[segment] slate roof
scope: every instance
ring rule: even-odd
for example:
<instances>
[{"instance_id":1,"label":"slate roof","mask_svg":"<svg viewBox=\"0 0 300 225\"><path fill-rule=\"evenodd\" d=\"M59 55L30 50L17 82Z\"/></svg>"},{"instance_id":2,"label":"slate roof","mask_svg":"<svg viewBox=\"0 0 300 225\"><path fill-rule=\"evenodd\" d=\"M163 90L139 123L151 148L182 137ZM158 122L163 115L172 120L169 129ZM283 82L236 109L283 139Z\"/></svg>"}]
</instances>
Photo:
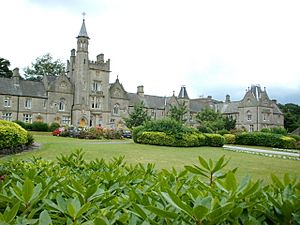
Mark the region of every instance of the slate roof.
<instances>
[{"instance_id":1,"label":"slate roof","mask_svg":"<svg viewBox=\"0 0 300 225\"><path fill-rule=\"evenodd\" d=\"M6 95L19 96L36 97L43 98L47 98L47 96L46 91L42 82L38 81L19 80L19 85L14 84L14 80L10 78L6 78L0 77L0 94Z\"/></svg>"},{"instance_id":2,"label":"slate roof","mask_svg":"<svg viewBox=\"0 0 300 225\"><path fill-rule=\"evenodd\" d=\"M78 37L84 37L89 38L87 33L85 23L85 19L83 19L83 22L79 33Z\"/></svg>"},{"instance_id":3,"label":"slate roof","mask_svg":"<svg viewBox=\"0 0 300 225\"><path fill-rule=\"evenodd\" d=\"M163 109L165 108L165 104L168 102L169 98L170 97L165 97L149 95L139 96L138 94L134 93L128 93L129 101L129 105L132 106L142 101L143 101L145 106L148 108L152 108Z\"/></svg>"},{"instance_id":4,"label":"slate roof","mask_svg":"<svg viewBox=\"0 0 300 225\"><path fill-rule=\"evenodd\" d=\"M238 108L240 101L231 101L233 102L223 103L219 103L215 105L216 109L221 113L223 114L227 114L238 113L239 112Z\"/></svg>"}]
</instances>

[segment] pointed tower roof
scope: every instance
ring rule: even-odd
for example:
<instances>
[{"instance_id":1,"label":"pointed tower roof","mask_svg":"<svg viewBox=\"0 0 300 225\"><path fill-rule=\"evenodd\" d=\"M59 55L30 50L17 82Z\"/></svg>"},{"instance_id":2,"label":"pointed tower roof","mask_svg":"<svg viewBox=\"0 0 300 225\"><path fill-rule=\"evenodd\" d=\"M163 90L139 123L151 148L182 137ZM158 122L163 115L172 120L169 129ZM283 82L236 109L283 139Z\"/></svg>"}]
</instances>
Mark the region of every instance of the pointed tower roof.
<instances>
[{"instance_id":1,"label":"pointed tower roof","mask_svg":"<svg viewBox=\"0 0 300 225\"><path fill-rule=\"evenodd\" d=\"M179 98L189 99L186 89L186 87L184 86L182 86L179 94L178 97Z\"/></svg>"},{"instance_id":2,"label":"pointed tower roof","mask_svg":"<svg viewBox=\"0 0 300 225\"><path fill-rule=\"evenodd\" d=\"M76 38L83 37L88 38L89 39L86 29L85 23L85 19L84 18L82 24L78 37Z\"/></svg>"}]
</instances>

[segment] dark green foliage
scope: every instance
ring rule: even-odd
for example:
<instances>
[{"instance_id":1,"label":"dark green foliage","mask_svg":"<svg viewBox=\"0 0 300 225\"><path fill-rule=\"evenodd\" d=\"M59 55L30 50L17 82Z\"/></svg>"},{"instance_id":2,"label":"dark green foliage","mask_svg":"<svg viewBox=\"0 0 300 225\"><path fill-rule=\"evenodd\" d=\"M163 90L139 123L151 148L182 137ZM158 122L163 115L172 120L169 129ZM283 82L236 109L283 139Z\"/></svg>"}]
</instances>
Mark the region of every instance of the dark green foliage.
<instances>
[{"instance_id":1,"label":"dark green foliage","mask_svg":"<svg viewBox=\"0 0 300 225\"><path fill-rule=\"evenodd\" d=\"M125 163L124 157L114 158L109 162L102 159L88 162L84 160L84 151L77 151L69 155L57 157L57 163L35 158L25 161L16 161L4 162L0 168L0 224L87 224L157 224L188 225L201 224L205 225L218 224L224 225L231 224L278 224L294 225L299 224L300 211L299 206L300 198L299 194L300 188L299 178L292 178L287 175L281 180L273 174L271 185L259 180L254 182L248 177L244 177L241 181L237 180L235 173L237 169L223 171L228 163L224 156L215 162L199 157L197 165L186 165L184 170L178 171L174 169L157 171L153 164L141 165L129 165Z\"/></svg>"},{"instance_id":2,"label":"dark green foliage","mask_svg":"<svg viewBox=\"0 0 300 225\"><path fill-rule=\"evenodd\" d=\"M184 123L188 120L185 117L185 116L187 112L187 106L184 101L182 104L179 104L179 107L170 105L170 109L168 113L168 117L176 121L183 123Z\"/></svg>"},{"instance_id":3,"label":"dark green foliage","mask_svg":"<svg viewBox=\"0 0 300 225\"><path fill-rule=\"evenodd\" d=\"M54 122L52 123L51 123L49 127L49 131L52 132L61 126L59 125L61 124Z\"/></svg>"},{"instance_id":4,"label":"dark green foliage","mask_svg":"<svg viewBox=\"0 0 300 225\"><path fill-rule=\"evenodd\" d=\"M143 124L147 121L150 120L150 116L148 116L148 115L143 102L139 102L141 103L134 105L134 107L133 111L129 112L129 116L128 118L124 118L125 124L128 128L133 128L139 126Z\"/></svg>"},{"instance_id":5,"label":"dark green foliage","mask_svg":"<svg viewBox=\"0 0 300 225\"><path fill-rule=\"evenodd\" d=\"M24 70L26 79L29 80L41 80L44 75L55 75L57 76L65 73L65 64L60 61L62 60L57 60L53 61L53 58L50 53L48 53L40 57L38 57L34 63L32 63L31 67L26 67Z\"/></svg>"},{"instance_id":6,"label":"dark green foliage","mask_svg":"<svg viewBox=\"0 0 300 225\"><path fill-rule=\"evenodd\" d=\"M284 126L287 130L288 132L292 132L298 128L299 126L300 128L300 106L296 104L290 103L283 105L280 104L278 105L284 114Z\"/></svg>"},{"instance_id":7,"label":"dark green foliage","mask_svg":"<svg viewBox=\"0 0 300 225\"><path fill-rule=\"evenodd\" d=\"M219 130L225 129L225 123L224 119L221 114L222 113L216 112L212 109L208 108L206 108L201 111L202 112L197 113L196 118L197 121L200 125L200 129L207 128L205 129L210 129L214 132L218 131Z\"/></svg>"},{"instance_id":8,"label":"dark green foliage","mask_svg":"<svg viewBox=\"0 0 300 225\"><path fill-rule=\"evenodd\" d=\"M286 136L278 134L269 133L261 132L245 132L241 133L237 133L236 136L236 144L247 145L266 146L266 147L287 148L295 148L296 146L296 140L293 138Z\"/></svg>"},{"instance_id":9,"label":"dark green foliage","mask_svg":"<svg viewBox=\"0 0 300 225\"><path fill-rule=\"evenodd\" d=\"M13 74L13 73L9 68L10 64L9 60L3 59L5 58L0 57L0 77L11 78Z\"/></svg>"},{"instance_id":10,"label":"dark green foliage","mask_svg":"<svg viewBox=\"0 0 300 225\"><path fill-rule=\"evenodd\" d=\"M31 125L31 130L34 131L47 131L49 130L48 125L47 123L42 122L38 121L34 121Z\"/></svg>"},{"instance_id":11,"label":"dark green foliage","mask_svg":"<svg viewBox=\"0 0 300 225\"><path fill-rule=\"evenodd\" d=\"M218 134L214 134L206 133L208 134L204 134L206 138L206 142L208 146L218 147L222 147L224 145L225 141L224 137L222 135Z\"/></svg>"},{"instance_id":12,"label":"dark green foliage","mask_svg":"<svg viewBox=\"0 0 300 225\"><path fill-rule=\"evenodd\" d=\"M236 123L236 119L234 119L231 117L226 116L224 117L223 117L225 125L224 123L224 129L229 131L235 129Z\"/></svg>"}]
</instances>

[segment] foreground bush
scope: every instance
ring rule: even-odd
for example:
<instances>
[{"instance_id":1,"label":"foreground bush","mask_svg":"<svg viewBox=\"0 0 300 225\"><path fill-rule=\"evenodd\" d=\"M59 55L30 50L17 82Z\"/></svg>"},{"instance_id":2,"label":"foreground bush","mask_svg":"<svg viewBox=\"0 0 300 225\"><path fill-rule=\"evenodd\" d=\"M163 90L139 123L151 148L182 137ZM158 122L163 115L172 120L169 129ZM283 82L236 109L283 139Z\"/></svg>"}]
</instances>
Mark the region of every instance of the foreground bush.
<instances>
[{"instance_id":1,"label":"foreground bush","mask_svg":"<svg viewBox=\"0 0 300 225\"><path fill-rule=\"evenodd\" d=\"M244 133L240 133L236 134L236 144L247 145L251 145L262 146L280 148L286 148L290 149L296 147L296 141L294 138L278 134L263 132L242 132Z\"/></svg>"},{"instance_id":2,"label":"foreground bush","mask_svg":"<svg viewBox=\"0 0 300 225\"><path fill-rule=\"evenodd\" d=\"M300 183L298 178L291 179L287 174L282 181L272 174L272 184L267 184L262 180L252 181L249 177L245 177L240 181L236 180L235 169L222 173L228 162L222 157L216 162L198 157L198 165L187 165L184 170L178 172L174 169L157 171L153 164L143 165L127 165L123 157L115 158L109 162L97 159L89 162L85 161L82 151L78 151L70 155L58 157L57 163L35 158L30 161L17 161L5 162L0 168L0 224L84 224L88 225L99 224L168 224L180 225L205 224L299 224Z\"/></svg>"},{"instance_id":3,"label":"foreground bush","mask_svg":"<svg viewBox=\"0 0 300 225\"><path fill-rule=\"evenodd\" d=\"M0 120L0 154L4 154L2 153L8 154L16 152L21 151L23 146L28 145L30 144L28 143L34 140L28 139L28 136L30 139L30 136L26 130L16 123L3 120Z\"/></svg>"}]
</instances>

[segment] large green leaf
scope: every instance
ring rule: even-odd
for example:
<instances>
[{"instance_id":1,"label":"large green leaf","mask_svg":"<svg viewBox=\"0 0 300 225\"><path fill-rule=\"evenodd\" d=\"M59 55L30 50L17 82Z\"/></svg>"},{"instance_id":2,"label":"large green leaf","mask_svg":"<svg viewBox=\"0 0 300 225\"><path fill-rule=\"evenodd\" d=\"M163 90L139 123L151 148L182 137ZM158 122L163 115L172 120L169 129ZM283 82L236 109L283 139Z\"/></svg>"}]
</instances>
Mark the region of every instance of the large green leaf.
<instances>
[{"instance_id":1,"label":"large green leaf","mask_svg":"<svg viewBox=\"0 0 300 225\"><path fill-rule=\"evenodd\" d=\"M42 211L39 217L39 225L50 225L52 224L52 220L47 210L43 210L45 211Z\"/></svg>"}]
</instances>

